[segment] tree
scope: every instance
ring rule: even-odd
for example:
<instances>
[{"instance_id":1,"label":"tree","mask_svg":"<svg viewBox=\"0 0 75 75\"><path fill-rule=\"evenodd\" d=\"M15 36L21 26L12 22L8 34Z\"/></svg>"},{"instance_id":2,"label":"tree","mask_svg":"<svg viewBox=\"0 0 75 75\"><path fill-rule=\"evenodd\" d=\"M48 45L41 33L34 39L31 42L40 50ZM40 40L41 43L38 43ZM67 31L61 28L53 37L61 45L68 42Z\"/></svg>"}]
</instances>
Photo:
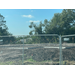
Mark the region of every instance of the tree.
<instances>
[{"instance_id":1,"label":"tree","mask_svg":"<svg viewBox=\"0 0 75 75\"><path fill-rule=\"evenodd\" d=\"M0 14L0 36L5 36L12 35L12 34L8 32L8 27L6 25L6 21L4 19L3 15ZM0 37L0 39L3 39L3 41L5 44L7 40L7 44L8 43L12 42L10 41L15 42L16 38L13 36L9 37Z\"/></svg>"},{"instance_id":2,"label":"tree","mask_svg":"<svg viewBox=\"0 0 75 75\"><path fill-rule=\"evenodd\" d=\"M9 35L11 34L8 32L8 27L5 25L6 21L4 19L3 15L0 14L0 36Z\"/></svg>"},{"instance_id":3,"label":"tree","mask_svg":"<svg viewBox=\"0 0 75 75\"><path fill-rule=\"evenodd\" d=\"M73 9L65 9L61 12L63 13L55 13L53 18L51 20L48 26L45 27L45 31L46 35L47 33L52 34L64 35L71 34L70 31L72 29L69 29L75 27L75 10Z\"/></svg>"},{"instance_id":4,"label":"tree","mask_svg":"<svg viewBox=\"0 0 75 75\"><path fill-rule=\"evenodd\" d=\"M36 35L40 34L44 34L43 27L45 27L45 25L40 21L39 25L37 25L32 22L31 22L29 26L31 28L35 28L33 30L28 33L31 35L33 35L34 32L34 36L36 33ZM33 39L33 41L34 39L37 44L38 42L41 43L43 41L41 40L45 38L41 36L35 36L31 38Z\"/></svg>"},{"instance_id":5,"label":"tree","mask_svg":"<svg viewBox=\"0 0 75 75\"><path fill-rule=\"evenodd\" d=\"M62 9L64 10L60 13L55 13L52 19L49 21L46 19L45 18L44 23L39 22L41 23L38 25L38 26L32 22L29 27L31 28L34 27L34 31L33 29L30 33L31 35L33 31L34 32L40 34L44 34L42 33L47 34L55 34L62 35L75 34L75 9ZM53 40L52 39L52 38L55 39L53 38L57 39L54 37L50 38L49 39ZM44 37L44 39L46 39L49 37ZM44 26L44 30L42 29ZM42 40L42 39L41 38L41 40Z\"/></svg>"},{"instance_id":6,"label":"tree","mask_svg":"<svg viewBox=\"0 0 75 75\"><path fill-rule=\"evenodd\" d=\"M33 35L33 31L35 35L36 34L43 34L42 26L43 28L44 26L44 24L42 24L41 20L39 25L37 25L32 22L31 22L29 26L30 28L34 28L34 30L30 31L29 34L32 35Z\"/></svg>"}]
</instances>

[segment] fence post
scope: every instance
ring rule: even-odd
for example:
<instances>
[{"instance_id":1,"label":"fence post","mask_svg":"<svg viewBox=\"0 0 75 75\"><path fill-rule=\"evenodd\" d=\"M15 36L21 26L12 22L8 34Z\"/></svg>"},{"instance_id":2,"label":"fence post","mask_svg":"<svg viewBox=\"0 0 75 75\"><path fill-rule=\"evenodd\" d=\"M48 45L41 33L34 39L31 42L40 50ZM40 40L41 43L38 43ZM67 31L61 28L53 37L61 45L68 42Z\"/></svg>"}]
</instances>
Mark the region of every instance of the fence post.
<instances>
[{"instance_id":1,"label":"fence post","mask_svg":"<svg viewBox=\"0 0 75 75\"><path fill-rule=\"evenodd\" d=\"M24 35L23 37L23 45L22 56L22 65L24 65Z\"/></svg>"},{"instance_id":2,"label":"fence post","mask_svg":"<svg viewBox=\"0 0 75 75\"><path fill-rule=\"evenodd\" d=\"M61 34L59 37L59 44L60 54L58 55L60 55L59 59L60 63L58 64L63 65L63 61L62 50L62 45Z\"/></svg>"}]
</instances>

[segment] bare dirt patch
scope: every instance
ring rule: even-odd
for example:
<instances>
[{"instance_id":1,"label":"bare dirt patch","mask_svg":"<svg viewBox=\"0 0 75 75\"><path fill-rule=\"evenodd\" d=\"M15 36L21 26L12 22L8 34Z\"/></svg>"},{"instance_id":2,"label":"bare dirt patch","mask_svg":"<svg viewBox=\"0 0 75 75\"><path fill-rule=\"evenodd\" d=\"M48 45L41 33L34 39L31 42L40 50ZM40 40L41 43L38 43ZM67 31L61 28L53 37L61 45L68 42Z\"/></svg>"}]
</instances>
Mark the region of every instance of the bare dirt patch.
<instances>
[{"instance_id":1,"label":"bare dirt patch","mask_svg":"<svg viewBox=\"0 0 75 75\"><path fill-rule=\"evenodd\" d=\"M42 45L43 44L39 45L41 44L31 45L33 44L29 45L24 45L25 48L26 47L30 47L28 48L33 47L37 47L39 48L29 49L24 49L24 63L26 65L30 65L28 64L35 65L58 65L59 63L59 49L52 48L48 49L50 48L41 48L47 46L52 46L50 44L46 44ZM23 49L18 49L16 48L15 50L15 47L19 47L17 48L22 47L23 47L23 45L18 45L14 44L16 45L5 45L7 46L3 45L1 46L0 44L0 64L4 63L2 64L6 64L10 65L8 64L17 65L21 65L22 63L22 51ZM63 51L63 62L65 65L65 60L67 65L68 64L70 65L73 64L74 66L75 62L74 63L75 59L75 48L67 48L69 49L65 49L61 50ZM33 59L33 62L32 60L28 61L27 60L29 59ZM10 47L14 47L14 49L12 48ZM58 46L56 45L55 45L53 46ZM67 61L68 59L68 62ZM46 62L43 62L44 61Z\"/></svg>"}]
</instances>

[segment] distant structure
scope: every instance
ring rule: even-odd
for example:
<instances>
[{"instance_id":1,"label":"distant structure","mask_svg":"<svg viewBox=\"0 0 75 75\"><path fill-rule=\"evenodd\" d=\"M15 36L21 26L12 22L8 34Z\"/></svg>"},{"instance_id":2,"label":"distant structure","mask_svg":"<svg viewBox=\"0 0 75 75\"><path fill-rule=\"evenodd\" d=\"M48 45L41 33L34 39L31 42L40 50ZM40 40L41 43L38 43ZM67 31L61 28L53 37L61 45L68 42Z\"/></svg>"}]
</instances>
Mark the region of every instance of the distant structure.
<instances>
[{"instance_id":1,"label":"distant structure","mask_svg":"<svg viewBox=\"0 0 75 75\"><path fill-rule=\"evenodd\" d=\"M32 41L32 38L28 38L27 37L26 42L31 41Z\"/></svg>"},{"instance_id":2,"label":"distant structure","mask_svg":"<svg viewBox=\"0 0 75 75\"><path fill-rule=\"evenodd\" d=\"M24 39L24 43L26 43L33 40L31 39L33 38L26 38L28 39ZM18 40L23 43L23 39Z\"/></svg>"},{"instance_id":3,"label":"distant structure","mask_svg":"<svg viewBox=\"0 0 75 75\"><path fill-rule=\"evenodd\" d=\"M23 43L23 39L18 40ZM24 39L24 43L26 43L26 39Z\"/></svg>"},{"instance_id":4,"label":"distant structure","mask_svg":"<svg viewBox=\"0 0 75 75\"><path fill-rule=\"evenodd\" d=\"M3 39L0 40L0 45L3 44Z\"/></svg>"}]
</instances>

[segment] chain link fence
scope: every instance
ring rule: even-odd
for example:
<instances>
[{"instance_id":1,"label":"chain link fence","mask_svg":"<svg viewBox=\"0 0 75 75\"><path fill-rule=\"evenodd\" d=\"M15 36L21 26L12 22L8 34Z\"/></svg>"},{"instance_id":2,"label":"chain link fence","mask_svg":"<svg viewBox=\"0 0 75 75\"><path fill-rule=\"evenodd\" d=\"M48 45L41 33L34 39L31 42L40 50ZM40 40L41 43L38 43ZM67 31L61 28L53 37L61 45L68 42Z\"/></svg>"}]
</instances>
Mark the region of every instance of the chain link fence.
<instances>
[{"instance_id":1,"label":"chain link fence","mask_svg":"<svg viewBox=\"0 0 75 75\"><path fill-rule=\"evenodd\" d=\"M41 35L25 35L21 36L23 35L17 36L0 36L0 64L3 65L58 65L60 64L61 66L62 62L62 58L61 60L62 56L61 41L61 36L60 36L56 34L41 34L43 35L39 34Z\"/></svg>"},{"instance_id":2,"label":"chain link fence","mask_svg":"<svg viewBox=\"0 0 75 75\"><path fill-rule=\"evenodd\" d=\"M22 54L23 44L21 44L17 43L17 40L15 36L0 36L0 41L1 39L0 44L0 65L21 65L22 63Z\"/></svg>"},{"instance_id":3,"label":"chain link fence","mask_svg":"<svg viewBox=\"0 0 75 75\"><path fill-rule=\"evenodd\" d=\"M63 65L75 65L75 35L63 35L62 38L62 48L64 46L66 48L62 49L63 59Z\"/></svg>"}]
</instances>

